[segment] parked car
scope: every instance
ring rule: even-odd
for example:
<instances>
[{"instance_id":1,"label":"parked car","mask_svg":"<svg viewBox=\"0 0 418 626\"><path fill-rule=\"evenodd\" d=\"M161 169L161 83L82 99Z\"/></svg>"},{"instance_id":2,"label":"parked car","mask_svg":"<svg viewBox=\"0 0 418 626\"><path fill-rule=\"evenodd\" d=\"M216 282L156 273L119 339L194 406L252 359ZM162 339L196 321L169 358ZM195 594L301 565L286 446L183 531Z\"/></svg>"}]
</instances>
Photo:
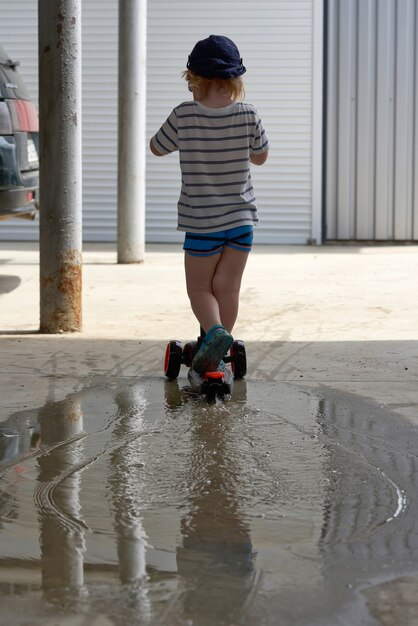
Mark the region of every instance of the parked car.
<instances>
[{"instance_id":1,"label":"parked car","mask_svg":"<svg viewBox=\"0 0 418 626\"><path fill-rule=\"evenodd\" d=\"M16 69L20 62L11 60L4 50L0 45L0 220L15 217L34 218L38 207L39 173L39 148L38 117L36 109L25 86L23 79Z\"/></svg>"}]
</instances>

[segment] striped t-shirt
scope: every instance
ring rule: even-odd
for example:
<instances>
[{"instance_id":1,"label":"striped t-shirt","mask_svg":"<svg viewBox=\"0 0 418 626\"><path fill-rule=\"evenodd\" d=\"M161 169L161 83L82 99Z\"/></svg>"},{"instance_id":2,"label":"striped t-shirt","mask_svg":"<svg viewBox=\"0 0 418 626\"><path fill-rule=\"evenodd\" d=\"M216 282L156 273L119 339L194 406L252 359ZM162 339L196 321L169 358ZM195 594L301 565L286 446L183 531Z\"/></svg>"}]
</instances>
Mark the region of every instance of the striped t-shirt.
<instances>
[{"instance_id":1,"label":"striped t-shirt","mask_svg":"<svg viewBox=\"0 0 418 626\"><path fill-rule=\"evenodd\" d=\"M195 233L206 232L215 232L243 225L254 225L258 222L256 202L250 172L250 157L252 153L262 153L268 149L268 143L262 123L253 105L244 103L235 103L222 108L211 108L194 101L189 101L181 104L174 109L160 129L152 139L153 145L161 154L165 155L178 150L182 177L181 193L178 203L178 230Z\"/></svg>"}]
</instances>

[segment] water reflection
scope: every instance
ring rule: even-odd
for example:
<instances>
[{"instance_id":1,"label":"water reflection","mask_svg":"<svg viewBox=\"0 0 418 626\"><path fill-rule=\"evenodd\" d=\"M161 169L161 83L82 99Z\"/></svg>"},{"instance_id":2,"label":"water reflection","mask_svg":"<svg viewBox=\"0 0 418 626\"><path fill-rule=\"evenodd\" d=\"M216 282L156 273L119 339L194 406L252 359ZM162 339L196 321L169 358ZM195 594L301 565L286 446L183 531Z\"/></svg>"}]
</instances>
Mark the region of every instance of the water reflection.
<instances>
[{"instance_id":1,"label":"water reflection","mask_svg":"<svg viewBox=\"0 0 418 626\"><path fill-rule=\"evenodd\" d=\"M392 411L353 394L317 389L249 383L236 386L234 398L213 407L178 386L153 380L94 387L0 425L0 462L14 476L5 475L0 496L3 518L1 536L0 576L2 581L33 581L35 568L41 581L43 605L39 601L30 626L47 625L46 610L85 616L85 624L105 616L111 624L170 626L207 626L264 624L294 626L339 623L342 609L358 602L356 591L380 576L418 569L418 504L414 495L418 488L417 431ZM26 624L14 618L18 602L32 607L34 586L28 592L21 583L21 595L0 581L1 607L9 596L8 623ZM371 623L361 617L347 617L346 623Z\"/></svg>"},{"instance_id":2,"label":"water reflection","mask_svg":"<svg viewBox=\"0 0 418 626\"><path fill-rule=\"evenodd\" d=\"M323 525L319 545L322 557L326 591L336 596L336 590L372 586L379 578L388 580L410 573L416 575L418 560L418 501L416 497L418 485L417 429L394 411L371 400L348 393L325 390L318 402L316 419L321 431L324 454L323 474L326 482Z\"/></svg>"},{"instance_id":3,"label":"water reflection","mask_svg":"<svg viewBox=\"0 0 418 626\"><path fill-rule=\"evenodd\" d=\"M198 414L201 408L206 406L208 403L206 399L191 391L190 385L180 386L178 380L169 381L164 380L164 392L165 408L168 414L174 415L175 412L184 408L190 401L196 403L196 410ZM232 392L230 396L226 396L225 400L217 399L215 405L218 409L224 407L230 407L232 412L235 413L239 405L243 405L247 400L247 383L245 379L235 380L232 388Z\"/></svg>"},{"instance_id":4,"label":"water reflection","mask_svg":"<svg viewBox=\"0 0 418 626\"><path fill-rule=\"evenodd\" d=\"M407 502L406 485L415 492L418 487L417 457L409 439L412 430L407 423L365 399L359 404L358 399L350 394L336 394L330 391L318 403L317 420L324 435L324 475L327 479L324 523L321 542L323 546L333 546L333 550L364 560L367 553L374 559L379 553L384 554L388 547L382 544L378 538L393 529L393 523L403 526L406 508L415 507L415 500ZM345 467L351 465L351 481L347 483ZM418 548L418 543L408 538L408 546ZM393 430L396 423L396 441L393 440Z\"/></svg>"},{"instance_id":5,"label":"water reflection","mask_svg":"<svg viewBox=\"0 0 418 626\"><path fill-rule=\"evenodd\" d=\"M35 451L39 446L40 435L39 430L39 424L37 421L37 412L31 411L26 413L20 420L10 419L0 423L0 467L13 465L16 458L23 455L29 451ZM3 480L0 483L0 531L3 527L7 520L18 519L19 513L19 501L17 497L18 487L18 476L25 471L23 465L15 464L14 469L16 480L11 483L6 485Z\"/></svg>"},{"instance_id":6,"label":"water reflection","mask_svg":"<svg viewBox=\"0 0 418 626\"><path fill-rule=\"evenodd\" d=\"M87 595L87 587L84 581L87 525L82 516L80 493L83 487L82 477L103 453L107 459L107 468L102 480L107 486L117 549L119 578L124 588L123 600L125 608L136 613L130 624L148 623L150 616L150 607L147 592L146 554L147 538L142 522L142 479L140 475L141 443L140 438L143 428L143 415L146 405L141 387L123 389L113 397L117 410L111 421L113 426L106 438L105 450L99 450L96 444L93 456L87 456L85 438L80 436L83 432L82 396L47 406L39 411L40 434L42 446L47 452L39 456L39 485L35 490L35 502L38 512L40 535L42 586L46 599L75 612L85 612L92 609L97 600L91 592ZM86 513L88 516L90 507L94 503L87 503ZM101 565L93 565L99 572ZM104 503L97 503L100 510Z\"/></svg>"},{"instance_id":7,"label":"water reflection","mask_svg":"<svg viewBox=\"0 0 418 626\"><path fill-rule=\"evenodd\" d=\"M242 513L239 492L240 471L239 460L233 434L234 411L221 413L216 407L209 407L202 413L202 407L193 406L193 424L189 462L186 472L189 494L187 501L188 511L181 520L182 545L177 548L177 565L184 589L182 596L183 618L194 624L210 624L239 623L245 613L246 601L250 594L255 579L254 568L255 553L251 541L250 528Z\"/></svg>"},{"instance_id":8,"label":"water reflection","mask_svg":"<svg viewBox=\"0 0 418 626\"><path fill-rule=\"evenodd\" d=\"M39 518L42 578L42 587L48 599L69 602L83 597L85 592L84 581L83 555L86 549L80 502L81 471L77 470L83 458L83 439L77 438L83 431L83 414L80 400L69 399L45 407L39 411L40 436L42 445L49 449L48 453L40 455L38 459L39 468L38 485L35 490L34 496Z\"/></svg>"},{"instance_id":9,"label":"water reflection","mask_svg":"<svg viewBox=\"0 0 418 626\"><path fill-rule=\"evenodd\" d=\"M143 497L142 493L144 489L142 471L144 453L142 449L143 441L138 435L144 430L144 412L147 404L142 388L138 386L125 389L115 395L115 400L118 408L111 439L121 443L110 455L108 477L108 483L116 537L120 582L128 588L128 598L129 606L137 611L137 619L144 623L148 623L151 615L147 584L146 553L148 542L142 519Z\"/></svg>"}]
</instances>

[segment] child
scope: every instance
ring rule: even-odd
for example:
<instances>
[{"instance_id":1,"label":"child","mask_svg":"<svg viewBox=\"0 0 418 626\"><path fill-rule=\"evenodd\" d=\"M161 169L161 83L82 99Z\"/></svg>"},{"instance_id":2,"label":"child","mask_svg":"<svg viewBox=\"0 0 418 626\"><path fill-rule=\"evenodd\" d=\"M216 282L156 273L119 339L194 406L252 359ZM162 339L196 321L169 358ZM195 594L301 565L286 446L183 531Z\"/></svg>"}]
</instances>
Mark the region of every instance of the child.
<instances>
[{"instance_id":1,"label":"child","mask_svg":"<svg viewBox=\"0 0 418 626\"><path fill-rule=\"evenodd\" d=\"M182 184L178 207L178 230L185 232L185 269L187 290L193 312L206 334L201 346L191 365L199 374L218 369L224 369L223 358L233 343L231 332L237 319L241 280L253 239L253 226L258 222L256 205L250 173L250 163L261 166L267 159L269 146L260 118L252 105L239 102L244 94L242 76L246 71L236 45L228 37L212 35L197 43L190 54L184 76L193 95L193 101L184 102L177 106L150 142L150 149L155 156L162 156L179 150Z\"/></svg>"}]
</instances>

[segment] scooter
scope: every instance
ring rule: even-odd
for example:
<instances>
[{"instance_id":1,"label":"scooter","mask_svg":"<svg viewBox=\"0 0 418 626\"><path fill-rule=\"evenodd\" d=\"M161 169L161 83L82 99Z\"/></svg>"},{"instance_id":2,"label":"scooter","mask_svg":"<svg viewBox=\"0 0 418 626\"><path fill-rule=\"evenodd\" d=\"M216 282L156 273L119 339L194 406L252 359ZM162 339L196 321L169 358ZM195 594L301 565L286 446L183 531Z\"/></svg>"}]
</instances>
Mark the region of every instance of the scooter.
<instances>
[{"instance_id":1,"label":"scooter","mask_svg":"<svg viewBox=\"0 0 418 626\"><path fill-rule=\"evenodd\" d=\"M240 340L234 341L229 354L223 357L223 362L231 364L231 369L225 367L225 371L217 371L207 372L202 376L191 368L192 362L205 336L204 330L201 327L200 334L196 341L189 342L182 346L181 342L174 340L169 341L166 348L164 367L164 374L170 380L175 380L178 376L182 363L190 368L188 374L188 379L193 392L206 396L209 402L215 402L217 398L224 399L225 395L230 395L232 391L233 380L244 378L247 371L246 352L244 342Z\"/></svg>"}]
</instances>

